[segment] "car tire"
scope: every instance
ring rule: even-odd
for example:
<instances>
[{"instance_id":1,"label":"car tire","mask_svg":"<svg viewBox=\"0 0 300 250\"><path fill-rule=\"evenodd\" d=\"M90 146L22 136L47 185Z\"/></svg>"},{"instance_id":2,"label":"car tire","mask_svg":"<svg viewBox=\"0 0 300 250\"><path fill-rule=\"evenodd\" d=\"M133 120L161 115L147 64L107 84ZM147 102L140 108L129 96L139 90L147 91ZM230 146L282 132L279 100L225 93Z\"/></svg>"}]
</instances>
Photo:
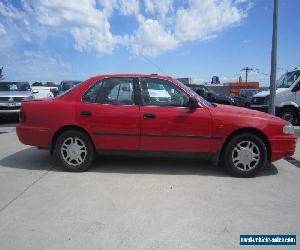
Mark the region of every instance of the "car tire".
<instances>
[{"instance_id":1,"label":"car tire","mask_svg":"<svg viewBox=\"0 0 300 250\"><path fill-rule=\"evenodd\" d=\"M232 138L226 146L224 151L223 158L225 161L225 165L228 171L233 175L239 177L251 177L255 176L258 172L267 162L267 148L262 139L255 135L248 133L244 133L236 136Z\"/></svg>"},{"instance_id":2,"label":"car tire","mask_svg":"<svg viewBox=\"0 0 300 250\"><path fill-rule=\"evenodd\" d=\"M80 172L85 171L89 169L93 162L95 153L94 150L94 146L90 138L85 133L78 130L69 130L64 132L58 137L57 142L55 148L55 154L62 164L64 169L67 171L76 172Z\"/></svg>"},{"instance_id":3,"label":"car tire","mask_svg":"<svg viewBox=\"0 0 300 250\"><path fill-rule=\"evenodd\" d=\"M296 125L297 123L297 115L295 111L291 108L284 108L280 113L280 118L284 119L285 120L290 122L291 124Z\"/></svg>"}]
</instances>

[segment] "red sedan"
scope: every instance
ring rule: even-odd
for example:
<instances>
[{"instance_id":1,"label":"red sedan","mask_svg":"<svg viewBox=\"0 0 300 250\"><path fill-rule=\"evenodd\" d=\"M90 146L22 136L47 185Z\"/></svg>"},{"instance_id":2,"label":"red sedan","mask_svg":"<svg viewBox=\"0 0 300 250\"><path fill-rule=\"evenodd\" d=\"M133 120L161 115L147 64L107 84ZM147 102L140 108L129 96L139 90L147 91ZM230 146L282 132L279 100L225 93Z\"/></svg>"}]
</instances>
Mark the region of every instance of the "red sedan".
<instances>
[{"instance_id":1,"label":"red sedan","mask_svg":"<svg viewBox=\"0 0 300 250\"><path fill-rule=\"evenodd\" d=\"M254 176L267 162L275 161L294 154L296 143L296 139L293 126L281 119L261 112L231 106L211 104L200 97L187 87L171 77L156 75L117 74L119 75L104 75L93 77L70 90L52 99L25 101L22 105L20 115L20 124L17 128L17 133L21 142L27 145L32 145L42 149L48 149L60 159L65 169L69 171L83 171L91 167L96 151L124 152L181 153L192 154L213 160L214 163L224 165L234 175L244 177Z\"/></svg>"}]
</instances>

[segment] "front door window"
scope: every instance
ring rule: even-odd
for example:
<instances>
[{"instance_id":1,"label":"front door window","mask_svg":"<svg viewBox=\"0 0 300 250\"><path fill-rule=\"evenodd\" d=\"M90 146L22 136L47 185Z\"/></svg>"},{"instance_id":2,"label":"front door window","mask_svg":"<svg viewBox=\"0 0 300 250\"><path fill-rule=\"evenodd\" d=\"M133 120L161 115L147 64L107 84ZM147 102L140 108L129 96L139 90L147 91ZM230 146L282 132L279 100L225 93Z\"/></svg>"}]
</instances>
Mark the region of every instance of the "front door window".
<instances>
[{"instance_id":1,"label":"front door window","mask_svg":"<svg viewBox=\"0 0 300 250\"><path fill-rule=\"evenodd\" d=\"M162 79L146 78L140 78L141 93L142 101L143 106L150 106L173 107L187 107L189 103L189 98L187 94L174 84Z\"/></svg>"}]
</instances>

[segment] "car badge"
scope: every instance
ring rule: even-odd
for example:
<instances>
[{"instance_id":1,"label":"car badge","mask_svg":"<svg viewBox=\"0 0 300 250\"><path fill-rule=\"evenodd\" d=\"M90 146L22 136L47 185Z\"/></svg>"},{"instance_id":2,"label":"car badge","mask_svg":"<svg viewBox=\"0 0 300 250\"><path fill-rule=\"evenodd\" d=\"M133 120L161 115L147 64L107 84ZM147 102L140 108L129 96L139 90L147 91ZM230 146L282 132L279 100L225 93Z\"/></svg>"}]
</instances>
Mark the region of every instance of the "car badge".
<instances>
[{"instance_id":1,"label":"car badge","mask_svg":"<svg viewBox=\"0 0 300 250\"><path fill-rule=\"evenodd\" d=\"M8 101L11 102L13 102L15 100L11 97L9 97Z\"/></svg>"}]
</instances>

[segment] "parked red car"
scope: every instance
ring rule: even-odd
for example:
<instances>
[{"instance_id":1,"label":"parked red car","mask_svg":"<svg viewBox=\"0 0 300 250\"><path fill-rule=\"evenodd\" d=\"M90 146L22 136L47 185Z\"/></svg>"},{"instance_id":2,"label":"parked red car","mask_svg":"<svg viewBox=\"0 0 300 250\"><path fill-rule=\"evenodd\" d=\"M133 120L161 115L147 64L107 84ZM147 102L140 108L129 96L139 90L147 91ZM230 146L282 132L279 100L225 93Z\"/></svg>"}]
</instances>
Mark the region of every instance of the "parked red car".
<instances>
[{"instance_id":1,"label":"parked red car","mask_svg":"<svg viewBox=\"0 0 300 250\"><path fill-rule=\"evenodd\" d=\"M57 155L66 170L71 171L83 171L88 169L92 164L96 151L123 152L161 152L190 153L210 159L225 166L233 175L244 177L254 176L267 162L275 161L294 154L296 139L293 126L281 119L261 112L232 106L211 104L200 97L187 87L171 77L156 75L117 74L119 75L104 75L93 77L63 94L51 99L26 101L22 103L20 118L21 123L17 128L18 137L22 143L35 146L42 149L48 149Z\"/></svg>"}]
</instances>

